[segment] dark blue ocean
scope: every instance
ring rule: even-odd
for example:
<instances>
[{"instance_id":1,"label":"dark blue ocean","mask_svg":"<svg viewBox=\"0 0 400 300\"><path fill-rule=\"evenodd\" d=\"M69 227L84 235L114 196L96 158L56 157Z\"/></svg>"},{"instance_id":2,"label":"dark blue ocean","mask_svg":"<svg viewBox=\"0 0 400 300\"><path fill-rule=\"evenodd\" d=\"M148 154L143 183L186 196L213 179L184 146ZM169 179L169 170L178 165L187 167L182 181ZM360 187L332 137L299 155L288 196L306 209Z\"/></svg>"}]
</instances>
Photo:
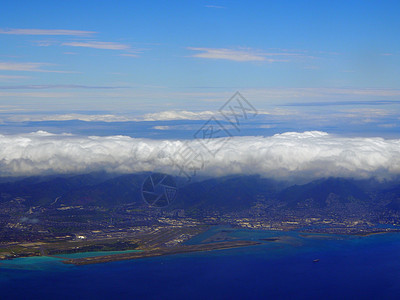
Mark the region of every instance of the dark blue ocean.
<instances>
[{"instance_id":1,"label":"dark blue ocean","mask_svg":"<svg viewBox=\"0 0 400 300\"><path fill-rule=\"evenodd\" d=\"M280 241L264 241L258 246L208 252L185 254L93 265L79 266L64 265L56 258L39 257L1 261L0 274L0 299L7 299L400 299L400 234L393 233L373 235L365 237L338 235L309 235L296 232L256 231L215 228L191 241L193 243L203 241L222 229L228 239L246 238L256 240L275 237Z\"/></svg>"}]
</instances>

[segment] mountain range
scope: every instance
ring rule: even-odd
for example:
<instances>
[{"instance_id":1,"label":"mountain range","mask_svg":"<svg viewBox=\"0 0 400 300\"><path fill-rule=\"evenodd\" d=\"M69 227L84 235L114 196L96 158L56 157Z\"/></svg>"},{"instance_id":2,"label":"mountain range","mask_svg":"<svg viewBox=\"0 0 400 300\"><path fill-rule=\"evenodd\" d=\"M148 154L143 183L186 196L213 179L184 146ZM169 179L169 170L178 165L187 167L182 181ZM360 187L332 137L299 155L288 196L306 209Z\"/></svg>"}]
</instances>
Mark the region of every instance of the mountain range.
<instances>
[{"instance_id":1,"label":"mountain range","mask_svg":"<svg viewBox=\"0 0 400 300\"><path fill-rule=\"evenodd\" d=\"M380 181L374 179L360 180L340 178L328 178L320 179L304 184L292 184L254 175L252 176L234 176L205 179L181 185L182 179L176 178L178 184L176 198L174 202L164 209L192 209L215 210L225 212L234 212L249 209L259 202L274 203L275 207L283 209L325 209L352 204L357 204L372 210L377 209L400 211L400 180ZM147 204L143 201L141 192L142 184L149 174L145 173L138 174L114 175L103 173L92 173L94 174L19 178L0 183L0 204L19 198L24 199L24 205L29 206L57 207L64 206L98 206L108 208L131 205L140 207Z\"/></svg>"}]
</instances>

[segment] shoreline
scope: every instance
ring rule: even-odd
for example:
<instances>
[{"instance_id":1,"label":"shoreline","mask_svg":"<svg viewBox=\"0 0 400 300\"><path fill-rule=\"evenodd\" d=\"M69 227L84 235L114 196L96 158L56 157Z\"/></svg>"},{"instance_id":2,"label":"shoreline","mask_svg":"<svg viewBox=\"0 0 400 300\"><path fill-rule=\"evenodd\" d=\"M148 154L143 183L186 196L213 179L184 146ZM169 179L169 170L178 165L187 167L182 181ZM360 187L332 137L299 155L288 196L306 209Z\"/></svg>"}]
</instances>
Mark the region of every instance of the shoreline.
<instances>
[{"instance_id":1,"label":"shoreline","mask_svg":"<svg viewBox=\"0 0 400 300\"><path fill-rule=\"evenodd\" d=\"M391 229L391 230L371 231L348 232L336 232L338 231L333 232L321 230L320 232L319 230L313 231L297 230L299 233L305 236L308 235L312 236L313 235L340 235L355 236L366 237L372 235L382 234L391 233L400 233L400 229Z\"/></svg>"},{"instance_id":2,"label":"shoreline","mask_svg":"<svg viewBox=\"0 0 400 300\"><path fill-rule=\"evenodd\" d=\"M240 241L232 241L213 243L207 244L191 245L187 245L171 248L164 248L149 250L141 252L137 252L118 254L109 255L92 257L69 259L61 261L65 264L82 265L102 263L127 260L170 255L186 253L199 252L228 249L235 248L258 245L262 243L259 242L242 240Z\"/></svg>"},{"instance_id":3,"label":"shoreline","mask_svg":"<svg viewBox=\"0 0 400 300\"><path fill-rule=\"evenodd\" d=\"M212 244L197 244L198 246L207 245L215 245L210 249L206 248L210 246L201 247L196 251L194 245L174 245L168 246L161 244L167 241L169 240L162 240L162 243L158 241L155 244L154 240L150 240L146 237L142 245L133 249L114 249L110 251L141 250L146 253L128 258L120 258L123 259L133 259L137 258L158 256L179 253L203 251L218 250L218 244L222 247L221 249L236 247L241 247L240 245L234 246L232 245L236 242L244 242L242 241L230 241L231 246L224 245L225 241L213 238L214 239L209 238L202 242L212 241ZM331 228L331 230L324 229L320 230L316 229L312 230L308 230L303 228L288 230L253 229L237 227L232 227L233 229L254 231L252 230L288 232L297 232L301 238L314 238L329 239L329 236L341 236L366 237L374 235L390 233L400 233L400 230L396 228L391 228L366 231L358 231L348 232L347 230L339 231L338 228ZM71 258L62 256L70 253L57 253L51 254L43 251L41 244L41 251L31 248L32 252L24 255L20 253L7 256L0 256L0 261L6 260L10 260L23 257L36 257L45 256L62 258L64 262L74 260ZM101 255L97 257L105 257L105 261L117 259L117 257L109 258L109 256L122 255L125 253ZM120 240L118 239L97 241L103 244L107 244ZM198 231L195 236L208 230L210 226ZM66 244L70 249L73 243L67 243L59 249L64 249ZM91 251L74 251L73 253L82 253L89 252ZM89 241L85 243L93 245L97 243L93 241ZM260 240L264 241L273 242L269 239L264 240ZM86 242L79 242L79 246L83 246L80 244ZM273 241L279 241L279 238L275 240ZM163 235L162 239L166 239ZM28 252L30 248L26 248Z\"/></svg>"}]
</instances>

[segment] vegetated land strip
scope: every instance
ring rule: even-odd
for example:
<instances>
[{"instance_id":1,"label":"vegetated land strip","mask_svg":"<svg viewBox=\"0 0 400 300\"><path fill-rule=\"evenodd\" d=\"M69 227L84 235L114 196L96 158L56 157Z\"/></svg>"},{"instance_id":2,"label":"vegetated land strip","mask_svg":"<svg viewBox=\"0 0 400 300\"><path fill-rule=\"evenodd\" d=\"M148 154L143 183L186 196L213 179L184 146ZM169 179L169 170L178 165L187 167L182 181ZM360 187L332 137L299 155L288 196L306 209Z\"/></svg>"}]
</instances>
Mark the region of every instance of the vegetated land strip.
<instances>
[{"instance_id":1,"label":"vegetated land strip","mask_svg":"<svg viewBox=\"0 0 400 300\"><path fill-rule=\"evenodd\" d=\"M63 262L67 264L81 265L110 262L113 261L118 261L143 258L177 254L195 252L218 250L234 248L241 247L251 246L260 244L259 242L251 241L225 241L227 242L222 242L206 244L191 245L187 245L175 247L154 249L141 252L136 252L117 254L93 257L79 258L64 260Z\"/></svg>"}]
</instances>

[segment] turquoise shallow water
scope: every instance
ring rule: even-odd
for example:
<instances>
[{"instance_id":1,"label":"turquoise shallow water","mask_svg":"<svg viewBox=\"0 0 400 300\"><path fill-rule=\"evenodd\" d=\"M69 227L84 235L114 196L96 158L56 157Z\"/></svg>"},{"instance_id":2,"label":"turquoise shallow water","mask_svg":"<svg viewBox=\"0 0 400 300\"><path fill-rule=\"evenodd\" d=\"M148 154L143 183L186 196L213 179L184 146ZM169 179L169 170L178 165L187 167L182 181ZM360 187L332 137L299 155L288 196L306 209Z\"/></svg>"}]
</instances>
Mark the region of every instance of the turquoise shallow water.
<instances>
[{"instance_id":1,"label":"turquoise shallow water","mask_svg":"<svg viewBox=\"0 0 400 300\"><path fill-rule=\"evenodd\" d=\"M31 258L9 261L13 266L3 264L0 270L0 281L1 299L130 299L134 298L151 299L295 299L397 299L400 294L400 234L382 234L365 237L330 235L305 235L295 232L237 230L220 227L194 238L191 243L201 242L222 231L222 236L228 239L251 239L280 238L277 242L266 241L257 246L234 249L176 255L77 267L63 264L57 258ZM312 261L319 258L317 263Z\"/></svg>"},{"instance_id":2,"label":"turquoise shallow water","mask_svg":"<svg viewBox=\"0 0 400 300\"><path fill-rule=\"evenodd\" d=\"M0 261L0 270L4 270L3 271L7 269L44 270L48 269L61 268L66 265L62 263L62 258L74 258L93 257L97 256L123 253L136 252L140 252L140 250L127 250L125 251L107 251L87 252L67 254L58 255L50 257L45 256L33 257L27 257ZM0 277L1 280L1 274Z\"/></svg>"}]
</instances>

